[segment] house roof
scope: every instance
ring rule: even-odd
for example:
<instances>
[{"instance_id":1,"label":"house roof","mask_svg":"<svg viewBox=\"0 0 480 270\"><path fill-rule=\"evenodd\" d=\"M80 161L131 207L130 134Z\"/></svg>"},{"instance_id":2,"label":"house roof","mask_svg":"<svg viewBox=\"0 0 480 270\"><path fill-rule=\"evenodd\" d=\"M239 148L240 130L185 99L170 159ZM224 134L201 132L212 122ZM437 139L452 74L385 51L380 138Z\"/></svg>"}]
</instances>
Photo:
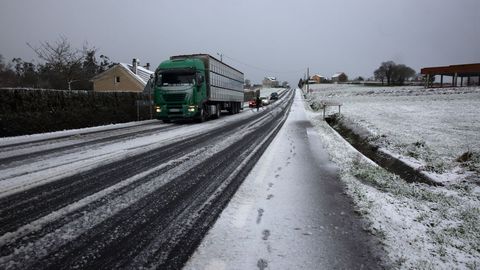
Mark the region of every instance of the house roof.
<instances>
[{"instance_id":1,"label":"house roof","mask_svg":"<svg viewBox=\"0 0 480 270\"><path fill-rule=\"evenodd\" d=\"M140 66L137 66L137 71L136 75L133 71L133 65L124 63L120 63L121 66L129 71L129 73L142 83L144 85L146 85L152 74L154 74L154 72L146 69Z\"/></svg>"},{"instance_id":2,"label":"house roof","mask_svg":"<svg viewBox=\"0 0 480 270\"><path fill-rule=\"evenodd\" d=\"M115 68L118 67L122 68L125 70L134 78L140 83L144 86L145 86L150 78L151 75L154 74L154 71L151 71L144 68L140 66L137 66L137 73L136 75L133 71L133 66L130 64L123 63L119 63L102 73L96 76L91 80L95 80L107 74L110 70Z\"/></svg>"},{"instance_id":3,"label":"house roof","mask_svg":"<svg viewBox=\"0 0 480 270\"><path fill-rule=\"evenodd\" d=\"M276 77L266 77L264 78L270 81L276 81L277 80Z\"/></svg>"},{"instance_id":4,"label":"house roof","mask_svg":"<svg viewBox=\"0 0 480 270\"><path fill-rule=\"evenodd\" d=\"M342 75L343 74L345 73L341 72L339 73L335 73L337 74L332 75L332 78L336 78Z\"/></svg>"}]
</instances>

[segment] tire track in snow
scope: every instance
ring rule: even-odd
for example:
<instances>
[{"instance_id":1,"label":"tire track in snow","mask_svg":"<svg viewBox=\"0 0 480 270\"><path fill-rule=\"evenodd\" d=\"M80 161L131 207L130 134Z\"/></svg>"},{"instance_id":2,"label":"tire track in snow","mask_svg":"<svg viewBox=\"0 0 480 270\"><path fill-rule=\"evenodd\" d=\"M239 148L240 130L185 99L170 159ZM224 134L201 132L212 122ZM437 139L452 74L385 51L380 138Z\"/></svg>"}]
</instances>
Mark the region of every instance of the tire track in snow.
<instances>
[{"instance_id":1,"label":"tire track in snow","mask_svg":"<svg viewBox=\"0 0 480 270\"><path fill-rule=\"evenodd\" d=\"M241 129L235 126L240 124L250 126L250 118L236 123L230 124L227 128L223 127L185 140L143 153L139 154L95 168L89 171L67 177L60 180L48 183L4 198L0 198L0 234L14 231L20 227L51 212L66 206L84 197L88 196L140 173L148 169L185 155L191 152L196 148L216 138L222 138L225 134L233 132L240 132Z\"/></svg>"},{"instance_id":2,"label":"tire track in snow","mask_svg":"<svg viewBox=\"0 0 480 270\"><path fill-rule=\"evenodd\" d=\"M153 134L167 132L178 127L172 126L163 126L143 131L136 130L114 135L110 135L109 133L103 134L102 138L87 139L86 141L66 143L58 146L48 147L44 143L53 144L60 142L56 139L50 139L46 141L42 141L42 144L34 143L33 144L29 143L20 148L27 149L26 153L16 154L13 153L18 152L19 145L14 145L13 147L7 146L2 147L7 149L2 151L2 156L6 156L1 158L0 159L0 163L4 166L17 161L22 161L22 162L40 157L45 158L45 156L61 152L72 153L82 151L82 148L86 146L92 146L97 145L97 147L102 145L109 144L130 138L140 136L148 136ZM100 133L101 132L95 132L93 133L88 133L88 135ZM37 150L43 146L47 149ZM76 137L74 136L69 136L69 138Z\"/></svg>"},{"instance_id":3,"label":"tire track in snow","mask_svg":"<svg viewBox=\"0 0 480 270\"><path fill-rule=\"evenodd\" d=\"M239 177L233 177L234 184L224 184L223 180L240 164L247 162L251 169L256 161L253 157L246 161L245 156L274 125L274 121L265 121L269 124L256 123L263 132L250 133L230 147L226 148L215 155L207 155L208 161L200 165L195 163L204 160L192 158L185 162L161 172L148 180L146 176L141 176L137 183L144 182L132 190L129 184L112 193L111 197L102 204L95 200L100 206L89 210L93 203L86 203L86 208L79 208L84 212L74 211L69 223L59 228L52 224L50 230L39 229L41 237L27 236L16 246L11 246L12 253L0 258L0 265L11 263L12 268L30 266L60 269L66 267L65 260L58 260L63 256L70 258L71 266L91 266L95 268L127 267L131 263L136 266L147 265L166 269L182 265L185 257L193 251L203 235L246 175L250 169L238 172ZM245 121L243 129L255 130L255 125L249 124ZM268 144L259 146L263 152ZM270 134L269 140L273 139L274 134ZM14 238L12 244L19 243ZM75 256L79 251L83 256ZM157 224L163 224L160 230ZM256 153L257 160L261 153ZM199 158L202 154L194 153ZM165 250L161 243L166 243ZM219 191L218 187L226 185ZM239 136L232 131L233 136ZM264 119L271 120L271 116ZM204 228L197 231L197 227ZM26 255L31 258L25 260ZM130 263L132 257L136 258Z\"/></svg>"}]
</instances>

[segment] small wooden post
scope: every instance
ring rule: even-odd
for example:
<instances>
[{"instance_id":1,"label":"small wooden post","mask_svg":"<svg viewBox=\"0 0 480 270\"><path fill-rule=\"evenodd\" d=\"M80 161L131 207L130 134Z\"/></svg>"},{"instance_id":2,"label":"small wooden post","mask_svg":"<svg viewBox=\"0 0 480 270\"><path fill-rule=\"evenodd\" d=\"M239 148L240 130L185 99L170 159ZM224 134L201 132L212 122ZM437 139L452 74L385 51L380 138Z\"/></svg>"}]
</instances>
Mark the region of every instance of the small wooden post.
<instances>
[{"instance_id":1,"label":"small wooden post","mask_svg":"<svg viewBox=\"0 0 480 270\"><path fill-rule=\"evenodd\" d=\"M341 105L338 105L339 111L339 115L341 112Z\"/></svg>"}]
</instances>

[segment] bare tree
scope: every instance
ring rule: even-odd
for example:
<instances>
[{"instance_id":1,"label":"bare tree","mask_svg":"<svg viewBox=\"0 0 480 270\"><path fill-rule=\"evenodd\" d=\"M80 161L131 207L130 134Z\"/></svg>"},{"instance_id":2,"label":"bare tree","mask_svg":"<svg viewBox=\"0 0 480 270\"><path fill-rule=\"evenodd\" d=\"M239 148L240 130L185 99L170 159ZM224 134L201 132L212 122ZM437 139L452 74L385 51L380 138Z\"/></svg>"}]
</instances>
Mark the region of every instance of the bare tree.
<instances>
[{"instance_id":1,"label":"bare tree","mask_svg":"<svg viewBox=\"0 0 480 270\"><path fill-rule=\"evenodd\" d=\"M249 79L245 79L244 82L244 86L246 89L250 89L251 87L251 81Z\"/></svg>"},{"instance_id":2,"label":"bare tree","mask_svg":"<svg viewBox=\"0 0 480 270\"><path fill-rule=\"evenodd\" d=\"M47 41L41 42L39 47L34 47L28 43L27 44L36 54L41 60L45 61L45 68L51 71L52 76L55 74L61 82L61 86L70 88L72 82L81 80L82 66L84 60L88 53L95 52L95 48L88 49L88 44L85 44L81 50L72 48L68 40L65 36L60 36L59 39L52 43Z\"/></svg>"},{"instance_id":3,"label":"bare tree","mask_svg":"<svg viewBox=\"0 0 480 270\"><path fill-rule=\"evenodd\" d=\"M11 61L14 65L14 70L16 74L16 77L17 81L16 85L22 87L37 87L38 83L38 73L36 69L36 66L32 63L23 61L21 58L15 58Z\"/></svg>"},{"instance_id":4,"label":"bare tree","mask_svg":"<svg viewBox=\"0 0 480 270\"><path fill-rule=\"evenodd\" d=\"M385 71L385 77L387 80L387 85L391 85L392 79L392 75L394 71L396 65L395 62L391 61L386 61L388 62L384 62L380 65L382 66L384 71Z\"/></svg>"},{"instance_id":5,"label":"bare tree","mask_svg":"<svg viewBox=\"0 0 480 270\"><path fill-rule=\"evenodd\" d=\"M402 64L398 65L392 61L388 61L386 62L382 62L381 66L373 72L376 80L381 80L383 85L385 78L387 81L387 85L396 84L403 84L406 79L415 76L415 71L411 68L407 66Z\"/></svg>"},{"instance_id":6,"label":"bare tree","mask_svg":"<svg viewBox=\"0 0 480 270\"><path fill-rule=\"evenodd\" d=\"M397 84L403 84L405 81L407 79L415 76L416 72L411 68L405 65L401 64L394 66L394 68L392 74L392 81Z\"/></svg>"},{"instance_id":7,"label":"bare tree","mask_svg":"<svg viewBox=\"0 0 480 270\"><path fill-rule=\"evenodd\" d=\"M0 72L4 72L2 71L6 70L6 64L4 62L4 58L0 53Z\"/></svg>"},{"instance_id":8,"label":"bare tree","mask_svg":"<svg viewBox=\"0 0 480 270\"><path fill-rule=\"evenodd\" d=\"M385 68L382 66L379 67L379 68L374 71L374 77L376 80L380 80L382 83L383 86L385 78L386 77L385 72Z\"/></svg>"},{"instance_id":9,"label":"bare tree","mask_svg":"<svg viewBox=\"0 0 480 270\"><path fill-rule=\"evenodd\" d=\"M16 86L16 75L14 71L12 70L11 63L6 63L4 62L4 58L0 53L0 87L9 87Z\"/></svg>"}]
</instances>

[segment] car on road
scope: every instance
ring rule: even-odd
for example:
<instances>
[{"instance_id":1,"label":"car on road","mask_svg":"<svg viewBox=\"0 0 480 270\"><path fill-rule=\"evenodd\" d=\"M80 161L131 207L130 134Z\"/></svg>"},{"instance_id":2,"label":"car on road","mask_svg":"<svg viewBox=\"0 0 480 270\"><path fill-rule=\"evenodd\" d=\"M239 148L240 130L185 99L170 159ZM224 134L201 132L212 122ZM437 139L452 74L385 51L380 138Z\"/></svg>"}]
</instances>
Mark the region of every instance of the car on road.
<instances>
[{"instance_id":1,"label":"car on road","mask_svg":"<svg viewBox=\"0 0 480 270\"><path fill-rule=\"evenodd\" d=\"M278 100L279 97L277 92L272 92L270 95L270 100Z\"/></svg>"},{"instance_id":2,"label":"car on road","mask_svg":"<svg viewBox=\"0 0 480 270\"><path fill-rule=\"evenodd\" d=\"M270 104L270 102L268 98L266 97L260 97L262 107L263 106L265 106Z\"/></svg>"},{"instance_id":3,"label":"car on road","mask_svg":"<svg viewBox=\"0 0 480 270\"><path fill-rule=\"evenodd\" d=\"M256 101L257 100L253 99L249 101L249 107L251 108L255 108L256 106Z\"/></svg>"}]
</instances>

